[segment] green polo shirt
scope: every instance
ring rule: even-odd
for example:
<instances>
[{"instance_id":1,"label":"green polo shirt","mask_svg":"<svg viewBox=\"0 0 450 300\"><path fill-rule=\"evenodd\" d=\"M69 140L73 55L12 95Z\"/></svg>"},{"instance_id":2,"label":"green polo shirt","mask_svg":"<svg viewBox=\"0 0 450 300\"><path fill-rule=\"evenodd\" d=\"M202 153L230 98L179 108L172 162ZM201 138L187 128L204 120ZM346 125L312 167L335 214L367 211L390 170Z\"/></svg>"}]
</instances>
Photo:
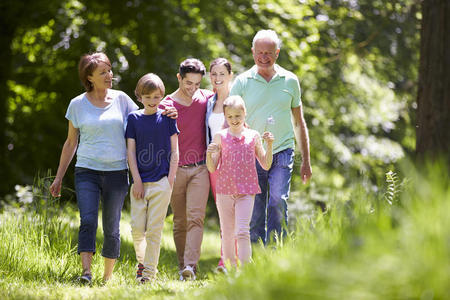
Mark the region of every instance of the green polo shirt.
<instances>
[{"instance_id":1,"label":"green polo shirt","mask_svg":"<svg viewBox=\"0 0 450 300\"><path fill-rule=\"evenodd\" d=\"M269 131L273 133L275 138L273 145L273 154L286 149L295 147L295 137L291 117L291 109L301 105L301 92L299 82L296 75L286 70L278 65L275 65L276 74L268 83L263 77L257 73L257 65L236 77L229 95L240 95L245 101L247 113L246 121L250 128L257 130L261 134L265 131Z\"/></svg>"}]
</instances>

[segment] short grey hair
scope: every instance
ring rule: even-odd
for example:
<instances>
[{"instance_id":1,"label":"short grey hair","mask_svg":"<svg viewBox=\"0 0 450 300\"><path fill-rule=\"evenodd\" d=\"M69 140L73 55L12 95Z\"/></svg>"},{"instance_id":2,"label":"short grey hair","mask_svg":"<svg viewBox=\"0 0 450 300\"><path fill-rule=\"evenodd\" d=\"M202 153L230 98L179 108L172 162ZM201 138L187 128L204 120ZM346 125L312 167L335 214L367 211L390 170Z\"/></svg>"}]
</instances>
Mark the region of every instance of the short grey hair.
<instances>
[{"instance_id":1,"label":"short grey hair","mask_svg":"<svg viewBox=\"0 0 450 300\"><path fill-rule=\"evenodd\" d=\"M252 46L253 49L255 45L255 42L259 39L269 38L270 39L276 44L278 50L279 49L281 48L281 41L278 36L276 32L273 30L259 30L256 34L253 39Z\"/></svg>"}]
</instances>

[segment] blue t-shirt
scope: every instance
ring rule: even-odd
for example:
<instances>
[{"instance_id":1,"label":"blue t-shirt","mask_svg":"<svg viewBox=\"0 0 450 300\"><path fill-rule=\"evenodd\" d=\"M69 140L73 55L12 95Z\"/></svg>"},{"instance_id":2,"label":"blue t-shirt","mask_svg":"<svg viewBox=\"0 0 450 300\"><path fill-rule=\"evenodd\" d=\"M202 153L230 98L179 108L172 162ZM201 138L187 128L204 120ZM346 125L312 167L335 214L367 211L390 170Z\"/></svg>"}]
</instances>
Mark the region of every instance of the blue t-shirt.
<instances>
[{"instance_id":1,"label":"blue t-shirt","mask_svg":"<svg viewBox=\"0 0 450 300\"><path fill-rule=\"evenodd\" d=\"M103 108L96 107L88 100L85 92L71 100L65 117L72 122L73 126L79 130L80 138L77 153L76 167L82 167L95 170L106 171L111 171L127 169L126 145L124 137L124 132L128 114L138 108L131 98L123 92L118 90L108 90L108 94L112 99L110 104Z\"/></svg>"},{"instance_id":2,"label":"blue t-shirt","mask_svg":"<svg viewBox=\"0 0 450 300\"><path fill-rule=\"evenodd\" d=\"M132 112L128 116L128 120L125 135L125 137L134 139L136 143L136 156L138 169L142 182L155 182L168 175L170 166L171 146L170 136L179 133L175 120L161 114L164 111L159 109L156 113L151 115L144 115L144 109Z\"/></svg>"}]
</instances>

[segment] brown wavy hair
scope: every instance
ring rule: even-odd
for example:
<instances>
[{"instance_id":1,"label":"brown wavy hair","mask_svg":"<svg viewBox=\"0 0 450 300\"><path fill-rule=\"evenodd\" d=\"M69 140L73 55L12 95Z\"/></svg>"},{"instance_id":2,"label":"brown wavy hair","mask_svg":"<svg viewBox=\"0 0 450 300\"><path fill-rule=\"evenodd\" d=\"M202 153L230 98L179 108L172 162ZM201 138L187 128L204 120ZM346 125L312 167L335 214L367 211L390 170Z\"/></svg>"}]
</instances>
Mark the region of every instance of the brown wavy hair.
<instances>
[{"instance_id":1,"label":"brown wavy hair","mask_svg":"<svg viewBox=\"0 0 450 300\"><path fill-rule=\"evenodd\" d=\"M79 62L78 68L79 76L80 80L84 87L87 92L93 91L93 84L88 80L88 76L91 76L95 70L100 64L100 63L104 63L111 67L111 64L109 58L103 52L97 52L92 54L86 54L82 56Z\"/></svg>"}]
</instances>

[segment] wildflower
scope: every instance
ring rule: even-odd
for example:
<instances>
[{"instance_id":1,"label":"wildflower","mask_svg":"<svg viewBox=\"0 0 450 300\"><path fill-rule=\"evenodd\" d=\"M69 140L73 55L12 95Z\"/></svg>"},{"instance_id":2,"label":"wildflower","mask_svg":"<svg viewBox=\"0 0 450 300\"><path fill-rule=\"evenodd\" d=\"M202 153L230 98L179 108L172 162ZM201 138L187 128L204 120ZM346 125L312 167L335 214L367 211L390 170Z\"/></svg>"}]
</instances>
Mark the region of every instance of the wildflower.
<instances>
[{"instance_id":1,"label":"wildflower","mask_svg":"<svg viewBox=\"0 0 450 300\"><path fill-rule=\"evenodd\" d=\"M31 203L33 200L33 195L31 186L25 186L15 185L16 195L16 196L19 200L19 202L21 202L25 204Z\"/></svg>"},{"instance_id":2,"label":"wildflower","mask_svg":"<svg viewBox=\"0 0 450 300\"><path fill-rule=\"evenodd\" d=\"M272 125L275 125L275 120L271 114L266 120L265 128L264 132L267 131L268 127Z\"/></svg>"}]
</instances>

